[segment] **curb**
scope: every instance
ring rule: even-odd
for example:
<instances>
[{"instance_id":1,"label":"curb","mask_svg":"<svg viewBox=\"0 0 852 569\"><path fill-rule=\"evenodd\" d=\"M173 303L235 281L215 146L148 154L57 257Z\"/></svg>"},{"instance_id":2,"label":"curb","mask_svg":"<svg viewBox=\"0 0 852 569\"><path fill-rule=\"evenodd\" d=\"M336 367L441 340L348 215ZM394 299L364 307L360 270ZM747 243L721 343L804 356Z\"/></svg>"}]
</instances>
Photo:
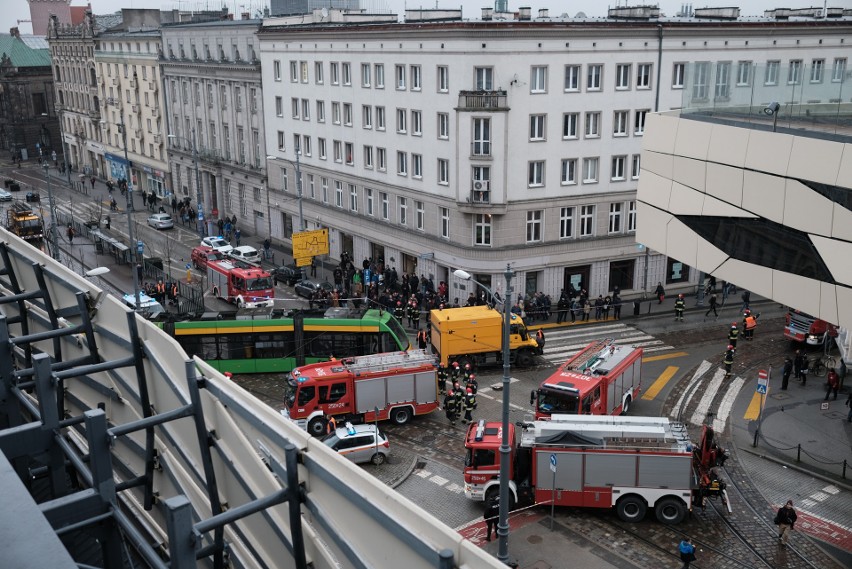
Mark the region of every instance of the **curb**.
<instances>
[{"instance_id":1,"label":"curb","mask_svg":"<svg viewBox=\"0 0 852 569\"><path fill-rule=\"evenodd\" d=\"M740 447L732 437L731 441L737 450L748 453L759 458L772 462L776 464L796 471L803 474L808 475L828 483L841 487L847 491L852 492L852 485L834 478L829 477L778 458L749 449Z\"/></svg>"},{"instance_id":2,"label":"curb","mask_svg":"<svg viewBox=\"0 0 852 569\"><path fill-rule=\"evenodd\" d=\"M396 489L400 485L411 475L420 459L419 455L414 455L410 464L403 473L396 478L385 483L392 489Z\"/></svg>"}]
</instances>

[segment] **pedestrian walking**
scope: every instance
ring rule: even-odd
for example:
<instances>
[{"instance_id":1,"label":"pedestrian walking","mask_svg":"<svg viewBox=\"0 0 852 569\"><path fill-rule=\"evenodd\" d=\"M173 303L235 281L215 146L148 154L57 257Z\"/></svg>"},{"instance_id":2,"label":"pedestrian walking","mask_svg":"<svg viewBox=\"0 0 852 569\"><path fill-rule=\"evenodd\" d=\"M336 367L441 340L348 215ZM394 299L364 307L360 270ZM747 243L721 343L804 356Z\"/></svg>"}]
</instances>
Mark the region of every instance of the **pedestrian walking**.
<instances>
[{"instance_id":1,"label":"pedestrian walking","mask_svg":"<svg viewBox=\"0 0 852 569\"><path fill-rule=\"evenodd\" d=\"M681 541L678 547L680 557L684 564L682 569L689 569L690 563L696 560L695 551L695 547L692 543L690 538L686 538Z\"/></svg>"},{"instance_id":2,"label":"pedestrian walking","mask_svg":"<svg viewBox=\"0 0 852 569\"><path fill-rule=\"evenodd\" d=\"M93 175L90 179L92 189L94 189L94 187L96 179Z\"/></svg>"},{"instance_id":3,"label":"pedestrian walking","mask_svg":"<svg viewBox=\"0 0 852 569\"><path fill-rule=\"evenodd\" d=\"M541 356L544 352L544 349L546 341L545 335L542 328L539 328L536 333L536 339L538 346L538 352Z\"/></svg>"},{"instance_id":4,"label":"pedestrian walking","mask_svg":"<svg viewBox=\"0 0 852 569\"><path fill-rule=\"evenodd\" d=\"M486 523L486 541L491 541L491 536L493 530L495 534L497 534L497 529L499 513L499 495L495 494L487 502L483 517Z\"/></svg>"},{"instance_id":5,"label":"pedestrian walking","mask_svg":"<svg viewBox=\"0 0 852 569\"><path fill-rule=\"evenodd\" d=\"M310 270L311 277L316 277L317 273L317 262L315 257L312 257L311 261ZM268 251L268 246L267 249Z\"/></svg>"},{"instance_id":6,"label":"pedestrian walking","mask_svg":"<svg viewBox=\"0 0 852 569\"><path fill-rule=\"evenodd\" d=\"M732 345L728 345L723 361L725 369L725 378L729 378L732 374L732 366L734 362L735 349Z\"/></svg>"},{"instance_id":7,"label":"pedestrian walking","mask_svg":"<svg viewBox=\"0 0 852 569\"><path fill-rule=\"evenodd\" d=\"M839 387L840 384L838 375L834 368L833 368L828 371L827 375L826 392L825 401L829 401L829 397L833 392L833 400L837 400Z\"/></svg>"},{"instance_id":8,"label":"pedestrian walking","mask_svg":"<svg viewBox=\"0 0 852 569\"><path fill-rule=\"evenodd\" d=\"M794 376L796 380L803 381L804 370L807 366L807 360L805 356L801 353L801 350L796 350L795 356L793 360L793 365L795 374Z\"/></svg>"},{"instance_id":9,"label":"pedestrian walking","mask_svg":"<svg viewBox=\"0 0 852 569\"><path fill-rule=\"evenodd\" d=\"M717 297L714 291L713 293L710 294L709 301L709 308L705 314L705 318L709 315L711 311L713 312L715 317L718 319L717 306Z\"/></svg>"},{"instance_id":10,"label":"pedestrian walking","mask_svg":"<svg viewBox=\"0 0 852 569\"><path fill-rule=\"evenodd\" d=\"M658 282L658 284L655 290L655 294L658 299L658 304L661 304L665 297L665 292L661 282Z\"/></svg>"},{"instance_id":11,"label":"pedestrian walking","mask_svg":"<svg viewBox=\"0 0 852 569\"><path fill-rule=\"evenodd\" d=\"M790 376L793 370L793 362L789 357L785 357L783 368L781 390L787 390Z\"/></svg>"},{"instance_id":12,"label":"pedestrian walking","mask_svg":"<svg viewBox=\"0 0 852 569\"><path fill-rule=\"evenodd\" d=\"M417 335L418 349L425 350L427 346L427 335L425 330L418 330Z\"/></svg>"},{"instance_id":13,"label":"pedestrian walking","mask_svg":"<svg viewBox=\"0 0 852 569\"><path fill-rule=\"evenodd\" d=\"M675 321L683 321L683 314L685 307L684 294L679 294L677 299L675 302Z\"/></svg>"},{"instance_id":14,"label":"pedestrian walking","mask_svg":"<svg viewBox=\"0 0 852 569\"><path fill-rule=\"evenodd\" d=\"M797 519L797 515L793 507L792 500L788 500L785 505L778 510L773 523L779 527L779 533L778 537L782 545L786 546L790 534L794 529L794 525Z\"/></svg>"},{"instance_id":15,"label":"pedestrian walking","mask_svg":"<svg viewBox=\"0 0 852 569\"><path fill-rule=\"evenodd\" d=\"M236 244L236 246L240 246L241 232L242 231L238 228L237 227L234 231L234 237Z\"/></svg>"},{"instance_id":16,"label":"pedestrian walking","mask_svg":"<svg viewBox=\"0 0 852 569\"><path fill-rule=\"evenodd\" d=\"M67 237L69 243L73 243L74 235L75 237L75 232L70 222L67 226L67 231L66 229Z\"/></svg>"},{"instance_id":17,"label":"pedestrian walking","mask_svg":"<svg viewBox=\"0 0 852 569\"><path fill-rule=\"evenodd\" d=\"M224 220L220 218L217 222L218 232L220 236L224 235Z\"/></svg>"},{"instance_id":18,"label":"pedestrian walking","mask_svg":"<svg viewBox=\"0 0 852 569\"><path fill-rule=\"evenodd\" d=\"M457 414L456 401L455 395L452 389L447 391L447 394L444 400L444 406L445 414L451 425L451 426L455 426L457 418Z\"/></svg>"},{"instance_id":19,"label":"pedestrian walking","mask_svg":"<svg viewBox=\"0 0 852 569\"><path fill-rule=\"evenodd\" d=\"M620 320L620 316L622 304L621 296L617 292L612 295L613 316L615 320Z\"/></svg>"},{"instance_id":20,"label":"pedestrian walking","mask_svg":"<svg viewBox=\"0 0 852 569\"><path fill-rule=\"evenodd\" d=\"M744 311L749 309L750 305L750 291L746 290L744 290L741 296L743 302L742 305L741 310Z\"/></svg>"}]
</instances>

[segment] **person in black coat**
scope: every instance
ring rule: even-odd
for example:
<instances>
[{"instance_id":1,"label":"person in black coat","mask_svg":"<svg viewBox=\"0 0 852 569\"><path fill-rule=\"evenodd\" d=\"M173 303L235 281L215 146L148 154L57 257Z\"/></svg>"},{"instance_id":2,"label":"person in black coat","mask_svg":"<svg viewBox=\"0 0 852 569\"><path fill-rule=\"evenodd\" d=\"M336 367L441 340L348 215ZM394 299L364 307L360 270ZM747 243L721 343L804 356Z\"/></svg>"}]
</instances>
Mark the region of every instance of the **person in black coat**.
<instances>
[{"instance_id":1,"label":"person in black coat","mask_svg":"<svg viewBox=\"0 0 852 569\"><path fill-rule=\"evenodd\" d=\"M497 532L497 528L499 513L499 496L495 495L487 502L483 517L487 525L487 530L486 541L491 541L492 528L496 536Z\"/></svg>"},{"instance_id":2,"label":"person in black coat","mask_svg":"<svg viewBox=\"0 0 852 569\"><path fill-rule=\"evenodd\" d=\"M789 379L793 369L793 364L792 360L788 357L786 357L784 362L782 375L782 379L781 390L787 390L788 386Z\"/></svg>"}]
</instances>

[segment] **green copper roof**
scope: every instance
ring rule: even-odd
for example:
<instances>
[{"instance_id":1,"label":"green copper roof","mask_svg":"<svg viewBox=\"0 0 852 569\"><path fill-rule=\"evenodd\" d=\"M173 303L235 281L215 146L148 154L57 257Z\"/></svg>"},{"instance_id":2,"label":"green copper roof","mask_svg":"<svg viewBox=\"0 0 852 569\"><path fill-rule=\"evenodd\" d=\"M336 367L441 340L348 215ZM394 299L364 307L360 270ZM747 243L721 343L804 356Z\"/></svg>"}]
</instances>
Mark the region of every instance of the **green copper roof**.
<instances>
[{"instance_id":1,"label":"green copper roof","mask_svg":"<svg viewBox=\"0 0 852 569\"><path fill-rule=\"evenodd\" d=\"M46 49L34 49L30 47L20 39L7 34L0 34L0 55L5 54L10 58L13 66L21 68L26 67L51 67L51 62L50 52Z\"/></svg>"}]
</instances>

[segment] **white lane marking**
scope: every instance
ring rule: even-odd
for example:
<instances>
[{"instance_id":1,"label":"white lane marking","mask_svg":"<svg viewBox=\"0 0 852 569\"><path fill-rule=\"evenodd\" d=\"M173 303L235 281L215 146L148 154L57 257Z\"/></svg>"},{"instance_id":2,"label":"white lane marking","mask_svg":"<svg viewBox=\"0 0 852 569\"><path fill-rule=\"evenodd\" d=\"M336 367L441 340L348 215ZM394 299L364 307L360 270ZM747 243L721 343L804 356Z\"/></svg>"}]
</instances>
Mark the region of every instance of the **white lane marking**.
<instances>
[{"instance_id":1,"label":"white lane marking","mask_svg":"<svg viewBox=\"0 0 852 569\"><path fill-rule=\"evenodd\" d=\"M428 479L434 483L440 486L446 485L449 481L449 480L438 475L435 475Z\"/></svg>"},{"instance_id":2,"label":"white lane marking","mask_svg":"<svg viewBox=\"0 0 852 569\"><path fill-rule=\"evenodd\" d=\"M580 336L597 337L604 340L607 335L604 331L625 330L637 330L625 324L613 324L611 325L601 325L588 328L572 329L568 329L551 332L545 332L548 339L553 338L564 338Z\"/></svg>"},{"instance_id":3,"label":"white lane marking","mask_svg":"<svg viewBox=\"0 0 852 569\"><path fill-rule=\"evenodd\" d=\"M708 412L713 401L725 378L725 370L719 367L715 372L711 381L705 390L691 418L690 422L695 425L702 425L706 418Z\"/></svg>"},{"instance_id":4,"label":"white lane marking","mask_svg":"<svg viewBox=\"0 0 852 569\"><path fill-rule=\"evenodd\" d=\"M671 417L677 417L680 413L681 409L683 409L684 400L689 392L689 400L692 396L691 389L696 382L700 382L702 377L711 366L710 362L703 360L690 380L686 388L681 395L678 401L671 411Z\"/></svg>"},{"instance_id":5,"label":"white lane marking","mask_svg":"<svg viewBox=\"0 0 852 569\"><path fill-rule=\"evenodd\" d=\"M745 383L744 379L737 377L732 383L726 392L724 397L718 409L716 417L713 423L713 427L716 433L722 433L728 418L732 410L733 405L738 395Z\"/></svg>"},{"instance_id":6,"label":"white lane marking","mask_svg":"<svg viewBox=\"0 0 852 569\"><path fill-rule=\"evenodd\" d=\"M427 478L431 476L431 472L426 470L419 470L415 472L416 475L422 478Z\"/></svg>"}]
</instances>

